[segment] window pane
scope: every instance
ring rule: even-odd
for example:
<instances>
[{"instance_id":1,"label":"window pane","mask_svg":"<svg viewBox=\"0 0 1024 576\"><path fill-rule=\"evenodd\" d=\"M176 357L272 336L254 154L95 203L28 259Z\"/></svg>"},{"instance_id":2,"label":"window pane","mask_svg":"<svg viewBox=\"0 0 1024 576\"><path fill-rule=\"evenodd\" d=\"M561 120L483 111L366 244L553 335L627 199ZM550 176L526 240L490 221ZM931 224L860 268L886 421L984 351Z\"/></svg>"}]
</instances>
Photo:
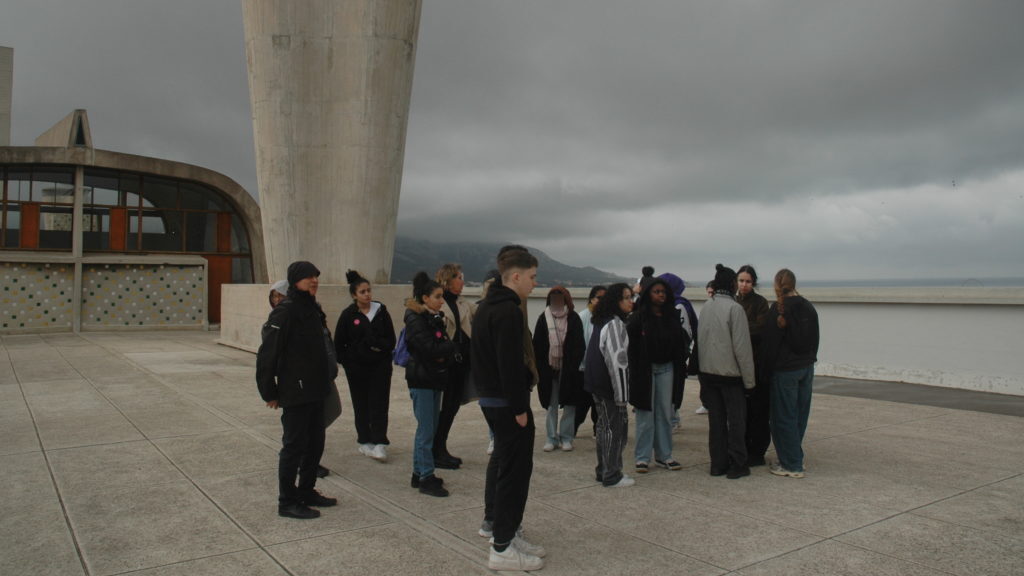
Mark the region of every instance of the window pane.
<instances>
[{"instance_id":1,"label":"window pane","mask_svg":"<svg viewBox=\"0 0 1024 576\"><path fill-rule=\"evenodd\" d=\"M40 207L40 220L39 247L43 249L61 249L70 250L72 246L72 223L73 211L71 207L56 207L44 205Z\"/></svg>"},{"instance_id":2,"label":"window pane","mask_svg":"<svg viewBox=\"0 0 1024 576\"><path fill-rule=\"evenodd\" d=\"M4 246L7 248L16 248L20 246L20 205L8 203L5 207L6 225L4 236Z\"/></svg>"},{"instance_id":3,"label":"window pane","mask_svg":"<svg viewBox=\"0 0 1024 576\"><path fill-rule=\"evenodd\" d=\"M221 198L217 192L209 188L188 182L182 182L180 186L181 194L181 205L182 209L198 210L231 211L228 203Z\"/></svg>"},{"instance_id":4,"label":"window pane","mask_svg":"<svg viewBox=\"0 0 1024 576\"><path fill-rule=\"evenodd\" d=\"M217 214L208 212L186 213L187 229L186 245L185 250L189 252L215 252L217 248Z\"/></svg>"},{"instance_id":5,"label":"window pane","mask_svg":"<svg viewBox=\"0 0 1024 576\"><path fill-rule=\"evenodd\" d=\"M166 211L144 210L142 217L142 250L163 251L171 251L178 252L182 251L182 213L177 211Z\"/></svg>"},{"instance_id":6,"label":"window pane","mask_svg":"<svg viewBox=\"0 0 1024 576\"><path fill-rule=\"evenodd\" d=\"M139 195L140 185L140 176L133 174L126 174L122 173L120 180L119 188L122 194L121 200L125 206L131 208L140 206L140 199Z\"/></svg>"},{"instance_id":7,"label":"window pane","mask_svg":"<svg viewBox=\"0 0 1024 576\"><path fill-rule=\"evenodd\" d=\"M118 174L115 172L104 172L86 171L84 181L84 204L96 204L108 206L115 206L119 205L120 195L118 190L119 182Z\"/></svg>"},{"instance_id":8,"label":"window pane","mask_svg":"<svg viewBox=\"0 0 1024 576\"><path fill-rule=\"evenodd\" d=\"M238 284L248 284L253 282L253 278L251 268L251 258L232 258L232 275L231 282Z\"/></svg>"},{"instance_id":9,"label":"window pane","mask_svg":"<svg viewBox=\"0 0 1024 576\"><path fill-rule=\"evenodd\" d=\"M72 204L74 196L73 173L69 171L56 170L33 171L32 201L47 203L57 203Z\"/></svg>"},{"instance_id":10,"label":"window pane","mask_svg":"<svg viewBox=\"0 0 1024 576\"><path fill-rule=\"evenodd\" d=\"M250 253L250 248L248 242L248 237L243 223L241 219L238 215L232 215L231 251L237 253Z\"/></svg>"},{"instance_id":11,"label":"window pane","mask_svg":"<svg viewBox=\"0 0 1024 576\"><path fill-rule=\"evenodd\" d=\"M7 200L17 202L27 202L31 200L31 176L29 172L17 171L8 171L8 193Z\"/></svg>"},{"instance_id":12,"label":"window pane","mask_svg":"<svg viewBox=\"0 0 1024 576\"><path fill-rule=\"evenodd\" d=\"M83 215L83 246L85 251L96 251L109 250L110 219L108 208L93 208L85 207Z\"/></svg>"},{"instance_id":13,"label":"window pane","mask_svg":"<svg viewBox=\"0 0 1024 576\"><path fill-rule=\"evenodd\" d=\"M143 201L145 207L154 207L164 209L176 209L178 206L178 187L177 182L160 178L152 177L146 177L143 182Z\"/></svg>"}]
</instances>

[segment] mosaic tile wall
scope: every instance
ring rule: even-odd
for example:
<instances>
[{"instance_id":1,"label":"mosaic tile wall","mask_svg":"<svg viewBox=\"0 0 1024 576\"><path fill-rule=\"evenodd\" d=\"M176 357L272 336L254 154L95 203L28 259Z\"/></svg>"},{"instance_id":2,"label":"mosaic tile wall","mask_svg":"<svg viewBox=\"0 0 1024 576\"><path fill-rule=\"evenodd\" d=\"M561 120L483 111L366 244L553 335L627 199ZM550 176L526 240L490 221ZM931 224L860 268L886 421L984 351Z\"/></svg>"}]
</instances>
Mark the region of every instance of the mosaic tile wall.
<instances>
[{"instance_id":1,"label":"mosaic tile wall","mask_svg":"<svg viewBox=\"0 0 1024 576\"><path fill-rule=\"evenodd\" d=\"M201 326L205 316L204 267L198 266L119 264L88 264L83 267L82 302L82 326L166 326L170 325Z\"/></svg>"},{"instance_id":2,"label":"mosaic tile wall","mask_svg":"<svg viewBox=\"0 0 1024 576\"><path fill-rule=\"evenodd\" d=\"M51 264L0 262L0 327L0 331L47 328L62 328L70 331L72 327L73 311L73 302L74 266L69 264Z\"/></svg>"}]
</instances>

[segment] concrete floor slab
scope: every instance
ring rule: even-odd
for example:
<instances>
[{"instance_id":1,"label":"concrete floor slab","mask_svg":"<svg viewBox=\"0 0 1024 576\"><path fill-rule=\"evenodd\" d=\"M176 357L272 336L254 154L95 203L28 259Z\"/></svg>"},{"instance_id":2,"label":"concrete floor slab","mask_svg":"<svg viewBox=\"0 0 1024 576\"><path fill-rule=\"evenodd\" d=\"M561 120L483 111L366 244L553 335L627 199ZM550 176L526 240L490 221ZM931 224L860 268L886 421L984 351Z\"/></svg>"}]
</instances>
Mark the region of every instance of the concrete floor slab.
<instances>
[{"instance_id":1,"label":"concrete floor slab","mask_svg":"<svg viewBox=\"0 0 1024 576\"><path fill-rule=\"evenodd\" d=\"M994 533L913 515L905 514L836 538L841 542L868 549L890 556L961 576L972 576L980 574L991 576L1018 576L1024 563L1024 544L1021 540Z\"/></svg>"},{"instance_id":2,"label":"concrete floor slab","mask_svg":"<svg viewBox=\"0 0 1024 576\"><path fill-rule=\"evenodd\" d=\"M139 486L151 486L171 482L179 482L186 479L176 467L148 441L128 442L87 446L47 451L55 480L62 493L71 494L87 494L120 489L128 489Z\"/></svg>"},{"instance_id":3,"label":"concrete floor slab","mask_svg":"<svg viewBox=\"0 0 1024 576\"><path fill-rule=\"evenodd\" d=\"M568 511L599 524L642 539L726 570L733 570L774 556L781 552L798 549L822 539L816 536L718 508L710 507L667 495L659 491L636 487L624 489L607 488L595 485L593 488L568 492L550 496L536 495L540 501L557 509Z\"/></svg>"},{"instance_id":4,"label":"concrete floor slab","mask_svg":"<svg viewBox=\"0 0 1024 576\"><path fill-rule=\"evenodd\" d=\"M254 549L182 562L155 568L133 572L132 576L220 576L233 575L256 576L284 576L288 574L280 565L263 550Z\"/></svg>"},{"instance_id":5,"label":"concrete floor slab","mask_svg":"<svg viewBox=\"0 0 1024 576\"><path fill-rule=\"evenodd\" d=\"M306 539L349 530L354 530L395 521L391 517L342 489L331 477L318 481L317 489L326 496L338 498L338 506L321 509L321 517L312 522L279 517L277 513L277 470L262 472L222 479L199 481L201 487L218 505L235 522L261 546Z\"/></svg>"},{"instance_id":6,"label":"concrete floor slab","mask_svg":"<svg viewBox=\"0 0 1024 576\"><path fill-rule=\"evenodd\" d=\"M154 441L159 450L186 474L191 478L199 480L216 480L251 474L257 472L276 471L279 450L243 431L232 430L222 432L208 433L172 438L159 439Z\"/></svg>"},{"instance_id":7,"label":"concrete floor slab","mask_svg":"<svg viewBox=\"0 0 1024 576\"><path fill-rule=\"evenodd\" d=\"M66 500L68 517L81 545L82 553L90 574L105 575L158 566L253 548L255 543L188 481L180 481L150 486L146 485L96 492L68 494Z\"/></svg>"},{"instance_id":8,"label":"concrete floor slab","mask_svg":"<svg viewBox=\"0 0 1024 576\"><path fill-rule=\"evenodd\" d=\"M286 567L297 573L321 574L327 576L363 576L369 574L377 576L413 575L436 576L440 574L481 575L494 573L486 569L486 557L476 562L435 543L431 538L400 524L388 524L270 546L267 550Z\"/></svg>"},{"instance_id":9,"label":"concrete floor slab","mask_svg":"<svg viewBox=\"0 0 1024 576\"><path fill-rule=\"evenodd\" d=\"M312 522L283 519L276 515L276 464L281 432L280 412L267 409L255 391L253 355L216 346L216 332L144 332L0 337L1 402L0 497L16 506L0 517L0 546L0 573L51 573L232 574L331 573L485 573L487 543L475 534L481 520L487 431L478 406L466 405L459 414L448 447L466 461L459 471L438 471L452 491L450 498L430 498L409 487L412 441L416 426L402 370L395 370L391 392L390 461L384 465L358 454L346 382L339 380L345 413L328 431L324 463L334 472L317 487L342 503ZM594 445L587 422L573 452L542 453L543 430L536 437L535 469L525 521L528 537L549 549L548 574L625 574L639 570L665 573L722 574L1004 574L1021 564L1024 528L1019 503L1024 496L1023 417L957 410L954 402L907 404L916 388L899 391L900 403L885 400L885 386L874 386L878 399L815 393L805 449L808 477L800 480L778 478L761 469L736 482L707 475L707 418L695 415L698 387L691 381L684 396L681 431L673 435L675 456L685 467L677 473L656 468L628 490L608 490L593 483ZM44 381L33 371L22 380L14 366L51 360L71 366L75 374ZM201 371L177 372L179 364L198 358L205 363ZM629 471L633 462L631 440L623 455ZM534 416L543 429L543 412L534 401Z\"/></svg>"},{"instance_id":10,"label":"concrete floor slab","mask_svg":"<svg viewBox=\"0 0 1024 576\"><path fill-rule=\"evenodd\" d=\"M864 549L828 540L759 563L742 569L736 573L745 576L791 576L797 574L820 576L944 576L948 573L920 565L912 562L893 558Z\"/></svg>"}]
</instances>

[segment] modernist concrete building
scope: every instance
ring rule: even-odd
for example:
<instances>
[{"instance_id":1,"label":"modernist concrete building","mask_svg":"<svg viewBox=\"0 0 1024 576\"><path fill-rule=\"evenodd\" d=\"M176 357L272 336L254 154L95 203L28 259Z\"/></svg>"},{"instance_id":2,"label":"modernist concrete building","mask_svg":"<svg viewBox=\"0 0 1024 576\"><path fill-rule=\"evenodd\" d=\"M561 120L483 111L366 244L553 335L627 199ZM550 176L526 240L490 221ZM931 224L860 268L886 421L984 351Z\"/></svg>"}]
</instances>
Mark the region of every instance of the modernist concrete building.
<instances>
[{"instance_id":1,"label":"modernist concrete building","mask_svg":"<svg viewBox=\"0 0 1024 576\"><path fill-rule=\"evenodd\" d=\"M75 331L86 329L178 327L201 327L220 320L220 297L222 284L267 282L259 209L249 193L227 176L193 165L93 148L87 113L76 109L28 147L0 146L0 334L25 331Z\"/></svg>"},{"instance_id":2,"label":"modernist concrete building","mask_svg":"<svg viewBox=\"0 0 1024 576\"><path fill-rule=\"evenodd\" d=\"M390 277L421 4L420 0L243 0L243 7L260 201L270 276L282 276L291 260L313 260L323 272L322 284L343 284L346 269L355 268L377 284L387 283Z\"/></svg>"}]
</instances>

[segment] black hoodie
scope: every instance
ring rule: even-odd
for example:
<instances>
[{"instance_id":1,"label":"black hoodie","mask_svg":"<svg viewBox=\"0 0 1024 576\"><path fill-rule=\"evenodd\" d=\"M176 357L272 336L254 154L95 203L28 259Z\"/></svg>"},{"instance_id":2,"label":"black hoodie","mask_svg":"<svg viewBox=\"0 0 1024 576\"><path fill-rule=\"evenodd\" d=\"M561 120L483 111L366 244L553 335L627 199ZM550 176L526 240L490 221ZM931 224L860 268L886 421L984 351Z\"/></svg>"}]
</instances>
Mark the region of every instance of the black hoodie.
<instances>
[{"instance_id":1,"label":"black hoodie","mask_svg":"<svg viewBox=\"0 0 1024 576\"><path fill-rule=\"evenodd\" d=\"M472 322L471 358L470 362L472 377L482 404L489 400L496 400L507 404L516 415L529 411L532 375L524 360L524 317L520 305L520 298L513 290L504 286L492 286L478 307Z\"/></svg>"}]
</instances>

